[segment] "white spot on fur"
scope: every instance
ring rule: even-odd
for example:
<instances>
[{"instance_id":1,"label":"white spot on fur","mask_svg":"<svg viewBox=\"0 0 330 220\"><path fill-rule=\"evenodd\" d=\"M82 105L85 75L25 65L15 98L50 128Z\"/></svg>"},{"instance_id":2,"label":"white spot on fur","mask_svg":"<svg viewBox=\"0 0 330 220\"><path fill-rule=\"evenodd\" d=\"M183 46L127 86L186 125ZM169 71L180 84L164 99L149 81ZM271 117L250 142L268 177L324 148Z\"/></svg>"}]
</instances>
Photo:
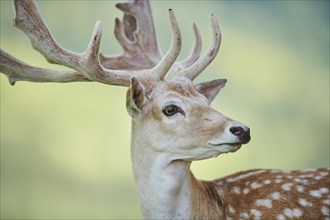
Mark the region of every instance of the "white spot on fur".
<instances>
[{"instance_id":1,"label":"white spot on fur","mask_svg":"<svg viewBox=\"0 0 330 220\"><path fill-rule=\"evenodd\" d=\"M256 220L260 220L261 215L262 216L261 212L255 209L251 209L250 212L253 216L253 219Z\"/></svg>"},{"instance_id":2,"label":"white spot on fur","mask_svg":"<svg viewBox=\"0 0 330 220\"><path fill-rule=\"evenodd\" d=\"M262 185L258 183L254 182L251 184L251 188L256 189L261 187Z\"/></svg>"},{"instance_id":3,"label":"white spot on fur","mask_svg":"<svg viewBox=\"0 0 330 220\"><path fill-rule=\"evenodd\" d=\"M309 169L301 170L301 172L313 172L317 170L315 169L307 168Z\"/></svg>"},{"instance_id":4,"label":"white spot on fur","mask_svg":"<svg viewBox=\"0 0 330 220\"><path fill-rule=\"evenodd\" d=\"M315 180L319 180L323 178L324 177L319 175L314 177Z\"/></svg>"},{"instance_id":5,"label":"white spot on fur","mask_svg":"<svg viewBox=\"0 0 330 220\"><path fill-rule=\"evenodd\" d=\"M256 200L255 204L258 206L264 206L268 208L272 208L272 201L269 199L259 199L257 200Z\"/></svg>"},{"instance_id":6,"label":"white spot on fur","mask_svg":"<svg viewBox=\"0 0 330 220\"><path fill-rule=\"evenodd\" d=\"M301 179L301 183L303 183L305 185L309 184L309 181L307 179L303 179L302 181Z\"/></svg>"},{"instance_id":7,"label":"white spot on fur","mask_svg":"<svg viewBox=\"0 0 330 220\"><path fill-rule=\"evenodd\" d=\"M314 197L318 197L318 198L322 197L322 195L319 190L311 190L313 191L309 191L309 194Z\"/></svg>"},{"instance_id":8,"label":"white spot on fur","mask_svg":"<svg viewBox=\"0 0 330 220\"><path fill-rule=\"evenodd\" d=\"M303 206L307 206L311 207L312 205L312 203L311 203L306 200L302 198L301 197L298 201L299 204Z\"/></svg>"},{"instance_id":9,"label":"white spot on fur","mask_svg":"<svg viewBox=\"0 0 330 220\"><path fill-rule=\"evenodd\" d=\"M290 191L292 186L295 184L292 183L286 183L282 185L281 188L286 191Z\"/></svg>"},{"instance_id":10,"label":"white spot on fur","mask_svg":"<svg viewBox=\"0 0 330 220\"><path fill-rule=\"evenodd\" d=\"M232 193L233 192L237 194L240 194L241 193L241 189L238 187L233 187L232 189Z\"/></svg>"},{"instance_id":11,"label":"white spot on fur","mask_svg":"<svg viewBox=\"0 0 330 220\"><path fill-rule=\"evenodd\" d=\"M243 191L244 194L247 194L251 191L247 188L245 188Z\"/></svg>"},{"instance_id":12,"label":"white spot on fur","mask_svg":"<svg viewBox=\"0 0 330 220\"><path fill-rule=\"evenodd\" d=\"M271 184L271 180L266 180L265 179L264 184L269 185L267 184Z\"/></svg>"},{"instance_id":13,"label":"white spot on fur","mask_svg":"<svg viewBox=\"0 0 330 220\"><path fill-rule=\"evenodd\" d=\"M271 173L277 173L281 172L281 170L271 170Z\"/></svg>"},{"instance_id":14,"label":"white spot on fur","mask_svg":"<svg viewBox=\"0 0 330 220\"><path fill-rule=\"evenodd\" d=\"M246 213L242 213L241 212L240 217L244 219L248 219L249 217L250 216Z\"/></svg>"},{"instance_id":15,"label":"white spot on fur","mask_svg":"<svg viewBox=\"0 0 330 220\"><path fill-rule=\"evenodd\" d=\"M303 181L299 178L294 178L294 181L301 183L299 182Z\"/></svg>"},{"instance_id":16,"label":"white spot on fur","mask_svg":"<svg viewBox=\"0 0 330 220\"><path fill-rule=\"evenodd\" d=\"M229 206L229 211L232 215L233 214L237 211L230 205Z\"/></svg>"},{"instance_id":17,"label":"white spot on fur","mask_svg":"<svg viewBox=\"0 0 330 220\"><path fill-rule=\"evenodd\" d=\"M320 175L322 176L326 176L330 173L326 172L320 172Z\"/></svg>"},{"instance_id":18,"label":"white spot on fur","mask_svg":"<svg viewBox=\"0 0 330 220\"><path fill-rule=\"evenodd\" d=\"M266 170L257 170L259 171L255 171L243 174L239 176L230 178L227 179L228 182L234 182L248 177L262 173L266 172Z\"/></svg>"},{"instance_id":19,"label":"white spot on fur","mask_svg":"<svg viewBox=\"0 0 330 220\"><path fill-rule=\"evenodd\" d=\"M271 196L273 200L278 200L282 197L281 196L279 192L274 192L274 194L273 192Z\"/></svg>"},{"instance_id":20,"label":"white spot on fur","mask_svg":"<svg viewBox=\"0 0 330 220\"><path fill-rule=\"evenodd\" d=\"M297 191L302 192L304 191L304 188L302 186L298 185L296 186L295 186Z\"/></svg>"},{"instance_id":21,"label":"white spot on fur","mask_svg":"<svg viewBox=\"0 0 330 220\"><path fill-rule=\"evenodd\" d=\"M321 210L322 214L326 216L329 216L329 208L328 208L324 206L321 208Z\"/></svg>"},{"instance_id":22,"label":"white spot on fur","mask_svg":"<svg viewBox=\"0 0 330 220\"><path fill-rule=\"evenodd\" d=\"M326 199L322 201L324 203L322 204L330 205L330 199Z\"/></svg>"},{"instance_id":23,"label":"white spot on fur","mask_svg":"<svg viewBox=\"0 0 330 220\"><path fill-rule=\"evenodd\" d=\"M301 217L303 213L302 212L300 209L296 208L292 209L287 208L284 210L284 214L289 218Z\"/></svg>"},{"instance_id":24,"label":"white spot on fur","mask_svg":"<svg viewBox=\"0 0 330 220\"><path fill-rule=\"evenodd\" d=\"M329 189L327 188L320 188L319 191L323 194L329 193Z\"/></svg>"},{"instance_id":25,"label":"white spot on fur","mask_svg":"<svg viewBox=\"0 0 330 220\"><path fill-rule=\"evenodd\" d=\"M276 219L279 220L285 220L287 218L283 215L281 214L279 215L278 215Z\"/></svg>"},{"instance_id":26,"label":"white spot on fur","mask_svg":"<svg viewBox=\"0 0 330 220\"><path fill-rule=\"evenodd\" d=\"M282 181L282 179L277 179L276 178L275 183L281 183Z\"/></svg>"}]
</instances>

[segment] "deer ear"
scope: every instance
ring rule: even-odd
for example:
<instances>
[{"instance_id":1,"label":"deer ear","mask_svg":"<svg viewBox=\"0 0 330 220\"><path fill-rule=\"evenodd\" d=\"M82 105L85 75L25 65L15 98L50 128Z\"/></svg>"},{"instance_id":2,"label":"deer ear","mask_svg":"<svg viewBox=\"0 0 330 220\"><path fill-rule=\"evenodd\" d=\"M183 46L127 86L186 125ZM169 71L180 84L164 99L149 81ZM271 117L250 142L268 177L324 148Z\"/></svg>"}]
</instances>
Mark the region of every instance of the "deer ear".
<instances>
[{"instance_id":1,"label":"deer ear","mask_svg":"<svg viewBox=\"0 0 330 220\"><path fill-rule=\"evenodd\" d=\"M217 79L215 80L204 82L197 84L194 86L196 91L202 94L208 99L208 100L210 104L215 98L220 91L225 85L227 81L227 79Z\"/></svg>"},{"instance_id":2,"label":"deer ear","mask_svg":"<svg viewBox=\"0 0 330 220\"><path fill-rule=\"evenodd\" d=\"M133 117L137 115L141 111L145 101L145 91L143 86L140 82L136 77L132 77L130 87L127 93L126 106L128 113Z\"/></svg>"}]
</instances>

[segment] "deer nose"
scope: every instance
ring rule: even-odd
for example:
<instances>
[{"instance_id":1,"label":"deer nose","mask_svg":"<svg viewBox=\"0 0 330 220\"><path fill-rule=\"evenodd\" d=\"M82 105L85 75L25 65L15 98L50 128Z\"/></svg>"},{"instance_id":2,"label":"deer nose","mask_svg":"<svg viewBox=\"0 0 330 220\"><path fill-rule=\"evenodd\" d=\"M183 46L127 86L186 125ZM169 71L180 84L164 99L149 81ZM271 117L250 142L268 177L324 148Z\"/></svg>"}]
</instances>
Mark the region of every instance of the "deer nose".
<instances>
[{"instance_id":1,"label":"deer nose","mask_svg":"<svg viewBox=\"0 0 330 220\"><path fill-rule=\"evenodd\" d=\"M242 144L245 144L249 142L251 138L250 135L250 129L248 128L244 128L240 126L234 126L230 128L230 131L233 135L237 136Z\"/></svg>"}]
</instances>

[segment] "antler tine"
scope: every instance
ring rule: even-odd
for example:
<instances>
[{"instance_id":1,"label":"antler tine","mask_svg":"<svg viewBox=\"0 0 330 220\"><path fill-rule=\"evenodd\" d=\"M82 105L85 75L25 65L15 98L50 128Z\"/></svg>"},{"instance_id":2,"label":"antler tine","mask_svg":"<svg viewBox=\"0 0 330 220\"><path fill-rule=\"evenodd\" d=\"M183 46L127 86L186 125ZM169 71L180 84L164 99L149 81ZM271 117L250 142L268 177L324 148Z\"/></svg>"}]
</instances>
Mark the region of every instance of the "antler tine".
<instances>
[{"instance_id":1,"label":"antler tine","mask_svg":"<svg viewBox=\"0 0 330 220\"><path fill-rule=\"evenodd\" d=\"M181 48L182 41L181 37L181 33L177 22L173 11L172 9L169 9L169 18L171 26L172 32L172 40L171 45L168 51L161 61L151 70L155 75L158 79L162 80L169 70L173 65L176 60L176 59L180 52Z\"/></svg>"},{"instance_id":2,"label":"antler tine","mask_svg":"<svg viewBox=\"0 0 330 220\"><path fill-rule=\"evenodd\" d=\"M179 61L179 65L183 67L183 68L187 68L190 66L199 59L202 46L202 42L200 32L196 24L197 23L193 23L193 28L195 39L194 46L188 58L180 62Z\"/></svg>"},{"instance_id":3,"label":"antler tine","mask_svg":"<svg viewBox=\"0 0 330 220\"><path fill-rule=\"evenodd\" d=\"M161 50L159 48L156 35L152 11L151 4L149 0L135 0L132 2L117 3L115 6L125 12L124 16L125 28L125 32L127 36L134 35L134 33L137 33L136 36L141 44L144 48L145 53L144 55L151 61L156 64L161 60L162 56ZM131 25L130 16L125 16L125 15L132 15L136 20L137 25L138 24L139 30L134 30Z\"/></svg>"},{"instance_id":4,"label":"antler tine","mask_svg":"<svg viewBox=\"0 0 330 220\"><path fill-rule=\"evenodd\" d=\"M127 51L131 49L131 45L132 46L137 43L137 39L133 36L132 36L134 40L133 42L130 41L126 35L125 32L123 25L123 24L119 18L116 18L115 21L115 27L114 34L118 42L122 47L124 51ZM134 33L136 33L135 31Z\"/></svg>"},{"instance_id":5,"label":"antler tine","mask_svg":"<svg viewBox=\"0 0 330 220\"><path fill-rule=\"evenodd\" d=\"M201 57L192 65L184 71L185 78L186 77L190 79L193 80L211 63L216 56L220 48L221 40L221 34L219 26L213 14L211 14L210 19L213 32L213 38L210 46L207 52Z\"/></svg>"},{"instance_id":6,"label":"antler tine","mask_svg":"<svg viewBox=\"0 0 330 220\"><path fill-rule=\"evenodd\" d=\"M31 40L32 47L42 54L50 63L60 63L62 59L68 59L71 57L76 57L71 61L74 61L68 67L74 66L78 60L78 54L67 51L60 47L52 35L43 19L35 1L31 1L25 0L22 1L18 0L14 0L15 12L15 16L13 20L13 24L18 28L22 30ZM52 55L48 55L51 50ZM38 29L38 32L34 31ZM61 52L59 56L59 52Z\"/></svg>"},{"instance_id":7,"label":"antler tine","mask_svg":"<svg viewBox=\"0 0 330 220\"><path fill-rule=\"evenodd\" d=\"M71 70L64 71L58 70L54 70L36 67L27 64L12 56L2 49L0 47L0 72L4 73L8 78L11 85L15 85L15 81L22 81L45 82L59 82L63 83L66 82L91 81L84 76L84 75L77 71Z\"/></svg>"},{"instance_id":8,"label":"antler tine","mask_svg":"<svg viewBox=\"0 0 330 220\"><path fill-rule=\"evenodd\" d=\"M130 37L125 34L125 30L124 25L125 21L122 22L119 18L115 18L115 27L114 34L118 42L121 46L124 52L122 54L114 56L108 56L102 53L99 54L99 59L101 64L106 68L116 69L137 70L146 69L152 68L155 64L147 61L143 55L142 47L137 45L138 44L136 34L138 33L136 32ZM136 20L131 16L127 14L123 20L129 19L132 21L128 23L131 23ZM130 41L131 37L134 41Z\"/></svg>"},{"instance_id":9,"label":"antler tine","mask_svg":"<svg viewBox=\"0 0 330 220\"><path fill-rule=\"evenodd\" d=\"M148 0L136 0L128 2L118 3L117 2L116 7L124 12L123 20L116 18L115 35L122 47L123 53L117 56L108 56L101 53L100 56L100 61L104 67L108 68L137 70L142 69L150 69L159 63L163 56L158 44L155 31L150 3Z\"/></svg>"}]
</instances>

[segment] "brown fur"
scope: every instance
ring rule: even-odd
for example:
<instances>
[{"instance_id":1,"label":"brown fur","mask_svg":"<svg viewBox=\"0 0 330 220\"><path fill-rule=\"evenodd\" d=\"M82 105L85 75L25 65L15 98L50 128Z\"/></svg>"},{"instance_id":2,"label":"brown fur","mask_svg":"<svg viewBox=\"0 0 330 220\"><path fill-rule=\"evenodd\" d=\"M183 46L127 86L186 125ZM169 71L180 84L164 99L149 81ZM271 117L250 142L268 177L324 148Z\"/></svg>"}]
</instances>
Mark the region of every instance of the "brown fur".
<instances>
[{"instance_id":1,"label":"brown fur","mask_svg":"<svg viewBox=\"0 0 330 220\"><path fill-rule=\"evenodd\" d=\"M330 185L329 168L321 168L316 170L296 171L262 170L252 170L241 172L210 182L198 181L192 176L192 185L193 195L192 203L193 219L256 219L265 220L281 218L286 219L302 219L306 220L325 219L329 219L330 201L329 189ZM217 205L220 211L217 213Z\"/></svg>"},{"instance_id":2,"label":"brown fur","mask_svg":"<svg viewBox=\"0 0 330 220\"><path fill-rule=\"evenodd\" d=\"M223 217L223 215L220 211L224 204L223 197L219 187L217 187L215 182L209 181L199 181L194 177L192 173L191 173L192 193L192 219L205 219L206 216L208 220L209 219L219 219Z\"/></svg>"}]
</instances>

